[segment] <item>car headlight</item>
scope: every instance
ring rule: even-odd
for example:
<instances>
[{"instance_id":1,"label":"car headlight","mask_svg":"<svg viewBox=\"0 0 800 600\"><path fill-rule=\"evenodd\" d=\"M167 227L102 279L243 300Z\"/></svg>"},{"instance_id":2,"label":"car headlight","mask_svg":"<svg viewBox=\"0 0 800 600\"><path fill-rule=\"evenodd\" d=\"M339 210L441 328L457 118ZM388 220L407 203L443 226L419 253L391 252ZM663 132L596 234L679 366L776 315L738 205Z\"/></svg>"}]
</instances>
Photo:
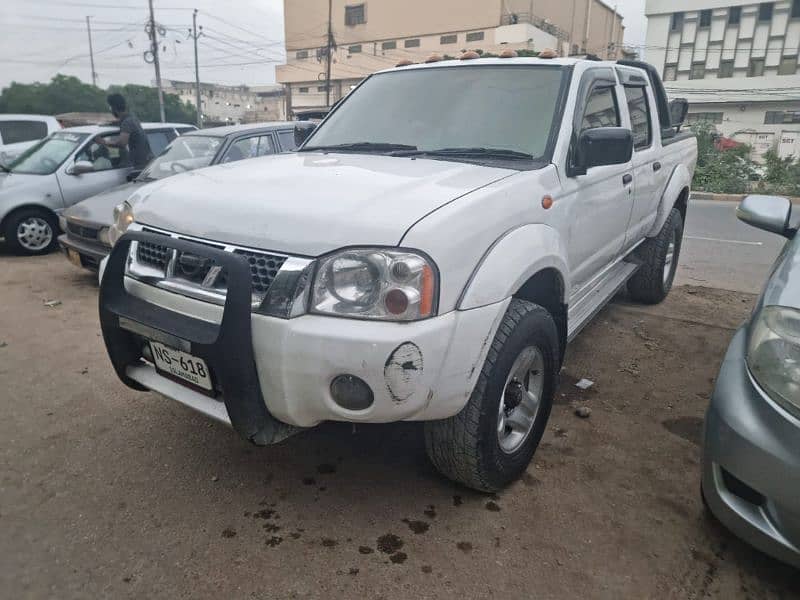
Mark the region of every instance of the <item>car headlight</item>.
<instances>
[{"instance_id":1,"label":"car headlight","mask_svg":"<svg viewBox=\"0 0 800 600\"><path fill-rule=\"evenodd\" d=\"M110 234L110 227L104 227L99 230L97 237L99 241L104 244L108 246L112 246L113 245L111 241Z\"/></svg>"},{"instance_id":2,"label":"car headlight","mask_svg":"<svg viewBox=\"0 0 800 600\"><path fill-rule=\"evenodd\" d=\"M747 364L754 378L770 397L794 414L800 414L800 310L779 306L765 306L752 322L747 354Z\"/></svg>"},{"instance_id":3,"label":"car headlight","mask_svg":"<svg viewBox=\"0 0 800 600\"><path fill-rule=\"evenodd\" d=\"M113 217L114 222L108 231L108 237L109 245L114 246L119 238L125 233L134 219L133 210L130 204L126 201L118 205L114 208Z\"/></svg>"},{"instance_id":4,"label":"car headlight","mask_svg":"<svg viewBox=\"0 0 800 600\"><path fill-rule=\"evenodd\" d=\"M336 315L353 318L399 321L411 321L426 318L435 314L438 289L438 276L435 266L429 258L414 250L377 249L347 249L320 259L317 268L312 288L311 311L315 313Z\"/></svg>"}]
</instances>

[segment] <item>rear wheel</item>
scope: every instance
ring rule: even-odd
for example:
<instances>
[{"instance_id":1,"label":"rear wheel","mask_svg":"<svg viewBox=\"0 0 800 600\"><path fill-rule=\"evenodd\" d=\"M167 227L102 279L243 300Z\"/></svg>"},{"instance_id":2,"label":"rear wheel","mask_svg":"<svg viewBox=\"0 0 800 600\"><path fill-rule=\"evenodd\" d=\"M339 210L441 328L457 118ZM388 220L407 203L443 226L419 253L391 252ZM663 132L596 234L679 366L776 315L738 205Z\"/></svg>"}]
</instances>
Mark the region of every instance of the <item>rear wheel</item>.
<instances>
[{"instance_id":1,"label":"rear wheel","mask_svg":"<svg viewBox=\"0 0 800 600\"><path fill-rule=\"evenodd\" d=\"M636 255L642 260L642 264L627 284L629 295L636 301L648 304L655 304L664 300L671 289L678 263L682 240L683 230L683 221L680 212L674 208L656 237L646 239L636 251Z\"/></svg>"},{"instance_id":2,"label":"rear wheel","mask_svg":"<svg viewBox=\"0 0 800 600\"><path fill-rule=\"evenodd\" d=\"M45 210L36 208L26 208L11 214L6 221L4 231L6 243L16 253L28 255L36 255L48 253L56 247L58 227L55 215Z\"/></svg>"},{"instance_id":3,"label":"rear wheel","mask_svg":"<svg viewBox=\"0 0 800 600\"><path fill-rule=\"evenodd\" d=\"M526 301L513 299L493 341L475 388L465 408L452 418L425 423L426 449L432 462L442 474L469 487L484 491L497 491L517 478L527 467L542 436L549 417L556 383L560 353L557 328L551 315L542 307Z\"/></svg>"}]
</instances>

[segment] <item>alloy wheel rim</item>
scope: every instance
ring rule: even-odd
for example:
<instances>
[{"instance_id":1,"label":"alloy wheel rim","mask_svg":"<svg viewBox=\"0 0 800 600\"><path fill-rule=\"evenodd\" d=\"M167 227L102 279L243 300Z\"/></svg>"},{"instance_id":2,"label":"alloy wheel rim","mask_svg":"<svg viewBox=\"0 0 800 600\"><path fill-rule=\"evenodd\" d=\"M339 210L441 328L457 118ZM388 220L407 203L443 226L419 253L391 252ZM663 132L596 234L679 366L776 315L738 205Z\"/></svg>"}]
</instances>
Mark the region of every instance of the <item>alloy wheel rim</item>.
<instances>
[{"instance_id":1,"label":"alloy wheel rim","mask_svg":"<svg viewBox=\"0 0 800 600\"><path fill-rule=\"evenodd\" d=\"M500 448L505 453L510 454L518 450L525 442L531 433L539 411L544 385L544 359L540 350L533 345L522 350L514 362L505 383L499 404L497 426L497 435Z\"/></svg>"},{"instance_id":2,"label":"alloy wheel rim","mask_svg":"<svg viewBox=\"0 0 800 600\"><path fill-rule=\"evenodd\" d=\"M672 235L667 248L663 271L663 281L665 285L668 284L674 267L676 246L677 230Z\"/></svg>"},{"instance_id":3,"label":"alloy wheel rim","mask_svg":"<svg viewBox=\"0 0 800 600\"><path fill-rule=\"evenodd\" d=\"M51 244L53 237L53 232L49 223L44 219L40 217L30 217L20 222L17 228L17 239L20 245L27 250L32 251L40 251L46 248Z\"/></svg>"}]
</instances>

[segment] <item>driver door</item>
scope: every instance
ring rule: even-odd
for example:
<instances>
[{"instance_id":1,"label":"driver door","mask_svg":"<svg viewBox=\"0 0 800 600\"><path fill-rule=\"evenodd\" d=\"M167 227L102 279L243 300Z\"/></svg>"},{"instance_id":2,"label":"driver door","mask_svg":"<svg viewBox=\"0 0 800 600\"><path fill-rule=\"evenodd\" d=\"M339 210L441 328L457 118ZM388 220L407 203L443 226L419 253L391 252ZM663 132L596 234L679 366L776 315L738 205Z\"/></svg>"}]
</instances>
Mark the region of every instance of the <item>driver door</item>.
<instances>
[{"instance_id":1,"label":"driver door","mask_svg":"<svg viewBox=\"0 0 800 600\"><path fill-rule=\"evenodd\" d=\"M131 167L119 166L126 163L124 152L117 148L111 148L97 144L92 139L86 143L69 159L61 166L57 172L58 181L61 189L65 208L87 198L126 182L126 176ZM90 172L81 174L68 174L69 168L79 161L87 161L93 164L94 170ZM114 137L105 134L104 138Z\"/></svg>"}]
</instances>

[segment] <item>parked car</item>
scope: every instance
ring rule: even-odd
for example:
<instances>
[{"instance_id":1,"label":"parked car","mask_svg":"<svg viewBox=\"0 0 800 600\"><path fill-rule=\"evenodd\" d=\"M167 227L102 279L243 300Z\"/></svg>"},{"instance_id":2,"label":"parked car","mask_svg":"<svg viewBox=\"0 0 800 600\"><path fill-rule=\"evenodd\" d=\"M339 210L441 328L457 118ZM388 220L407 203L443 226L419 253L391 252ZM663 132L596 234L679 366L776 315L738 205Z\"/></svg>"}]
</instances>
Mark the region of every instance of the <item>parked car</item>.
<instances>
[{"instance_id":1,"label":"parked car","mask_svg":"<svg viewBox=\"0 0 800 600\"><path fill-rule=\"evenodd\" d=\"M94 138L98 136L108 137L119 134L119 128L99 126L85 126L59 130L27 150L0 171L0 234L11 249L21 254L43 254L55 248L58 229L58 214L64 209L86 198L124 182L131 169L127 165L123 151L94 143ZM194 128L183 124L157 123L142 123L153 151L162 149L178 135L178 128Z\"/></svg>"},{"instance_id":2,"label":"parked car","mask_svg":"<svg viewBox=\"0 0 800 600\"><path fill-rule=\"evenodd\" d=\"M108 259L100 290L100 319L108 352L119 378L134 389L155 391L230 425L254 444L269 444L326 420L373 423L407 420L424 421L427 451L434 465L446 476L479 490L497 490L524 472L545 430L566 345L623 284L635 300L653 304L667 297L679 257L688 193L697 154L696 138L671 126L669 106L657 71L645 63L541 58L484 58L404 66L370 75L331 112L296 153L199 170L142 189L120 213L111 232L123 234Z\"/></svg>"},{"instance_id":3,"label":"parked car","mask_svg":"<svg viewBox=\"0 0 800 600\"><path fill-rule=\"evenodd\" d=\"M702 491L707 507L732 532L765 553L800 568L800 237L790 223L792 204L787 198L754 195L746 197L737 210L738 218L749 224L789 238L775 263L751 317L734 335L721 366L705 421L702 479Z\"/></svg>"},{"instance_id":4,"label":"parked car","mask_svg":"<svg viewBox=\"0 0 800 600\"><path fill-rule=\"evenodd\" d=\"M61 126L57 119L51 116L43 115L11 114L0 114L0 165L8 165L20 154L55 131L60 130Z\"/></svg>"},{"instance_id":5,"label":"parked car","mask_svg":"<svg viewBox=\"0 0 800 600\"><path fill-rule=\"evenodd\" d=\"M205 129L188 133L175 140L132 181L82 201L65 210L60 217L60 227L65 233L59 237L59 244L73 264L94 270L110 251L109 228L113 224L115 207L127 199L137 190L148 183L176 174L211 165L294 150L297 146L295 139L295 127L308 131L313 129L313 125L284 122L270 123L257 123Z\"/></svg>"}]
</instances>

